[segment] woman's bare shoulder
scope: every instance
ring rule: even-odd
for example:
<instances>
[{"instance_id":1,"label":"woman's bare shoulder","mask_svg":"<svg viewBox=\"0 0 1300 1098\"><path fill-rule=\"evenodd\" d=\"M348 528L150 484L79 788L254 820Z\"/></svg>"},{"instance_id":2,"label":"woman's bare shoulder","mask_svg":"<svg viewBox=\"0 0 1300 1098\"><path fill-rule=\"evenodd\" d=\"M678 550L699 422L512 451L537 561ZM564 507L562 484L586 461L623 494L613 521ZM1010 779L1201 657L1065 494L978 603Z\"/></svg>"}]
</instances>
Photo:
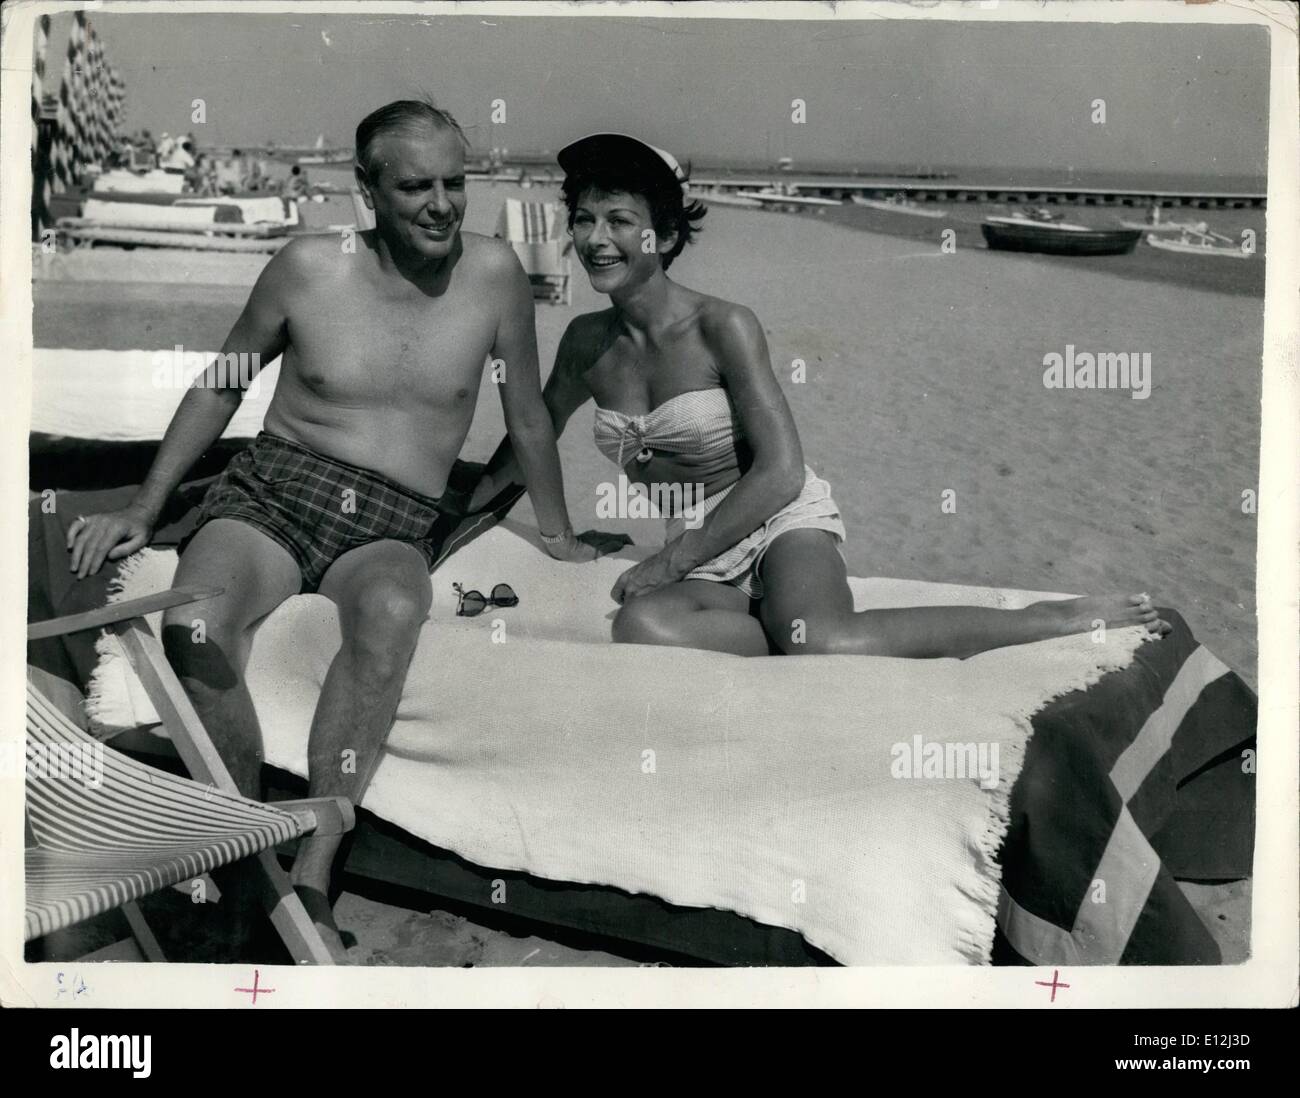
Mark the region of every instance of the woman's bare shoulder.
<instances>
[{"instance_id":1,"label":"woman's bare shoulder","mask_svg":"<svg viewBox=\"0 0 1300 1098\"><path fill-rule=\"evenodd\" d=\"M763 328L755 313L747 306L719 298L700 295L701 299L698 315L699 329L709 347L721 351L761 347L764 341Z\"/></svg>"},{"instance_id":2,"label":"woman's bare shoulder","mask_svg":"<svg viewBox=\"0 0 1300 1098\"><path fill-rule=\"evenodd\" d=\"M570 321L561 338L560 349L564 358L584 368L591 365L602 354L609 344L615 309L610 308L577 315Z\"/></svg>"}]
</instances>

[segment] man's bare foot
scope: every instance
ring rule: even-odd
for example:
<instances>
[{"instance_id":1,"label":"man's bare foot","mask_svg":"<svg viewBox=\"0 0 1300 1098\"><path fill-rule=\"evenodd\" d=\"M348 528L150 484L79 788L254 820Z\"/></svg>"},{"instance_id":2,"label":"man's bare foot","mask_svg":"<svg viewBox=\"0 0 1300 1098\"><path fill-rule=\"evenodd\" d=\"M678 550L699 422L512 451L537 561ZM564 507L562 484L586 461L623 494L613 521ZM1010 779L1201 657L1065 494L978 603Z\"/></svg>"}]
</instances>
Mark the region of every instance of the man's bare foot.
<instances>
[{"instance_id":1,"label":"man's bare foot","mask_svg":"<svg viewBox=\"0 0 1300 1098\"><path fill-rule=\"evenodd\" d=\"M350 963L346 951L349 943L337 926L329 899L334 863L340 847L340 837L311 835L303 838L290 873L291 883L338 965Z\"/></svg>"},{"instance_id":2,"label":"man's bare foot","mask_svg":"<svg viewBox=\"0 0 1300 1098\"><path fill-rule=\"evenodd\" d=\"M328 897L322 890L309 886L296 884L293 888L337 965L347 965L351 963L342 933L337 926Z\"/></svg>"},{"instance_id":3,"label":"man's bare foot","mask_svg":"<svg viewBox=\"0 0 1300 1098\"><path fill-rule=\"evenodd\" d=\"M1144 626L1154 636L1164 636L1172 631L1172 626L1161 618L1146 594L1124 595L1113 595L1084 597L1067 600L1053 600L1034 603L1028 609L1045 614L1053 621L1056 635L1068 635L1094 631L1102 621L1107 628L1121 628L1138 625Z\"/></svg>"}]
</instances>

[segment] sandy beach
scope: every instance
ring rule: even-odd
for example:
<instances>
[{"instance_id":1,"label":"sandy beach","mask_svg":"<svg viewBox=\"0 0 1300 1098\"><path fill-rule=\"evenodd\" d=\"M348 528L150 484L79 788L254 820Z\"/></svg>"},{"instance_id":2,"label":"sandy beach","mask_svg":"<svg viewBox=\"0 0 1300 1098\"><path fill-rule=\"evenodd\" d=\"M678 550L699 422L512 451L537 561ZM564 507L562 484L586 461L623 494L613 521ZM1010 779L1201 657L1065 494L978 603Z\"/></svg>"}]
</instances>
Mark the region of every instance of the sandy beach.
<instances>
[{"instance_id":1,"label":"sandy beach","mask_svg":"<svg viewBox=\"0 0 1300 1098\"><path fill-rule=\"evenodd\" d=\"M1263 299L1111 276L1099 260L1087 269L1052 259L959 246L953 255L908 239L854 231L811 217L714 207L699 239L673 266L672 277L686 285L751 306L765 327L776 372L794 412L807 462L832 484L849 532L846 555L852 573L1084 593L1142 589L1185 615L1197 636L1253 685L1255 673L1255 518L1241 511L1242 491L1257 484ZM1152 363L1150 396L1135 400L1129 391L1046 389L1043 356L1076 350L1150 352ZM560 443L570 509L596 526L619 527L594 518L596 486L617 472L591 445L589 409L576 413ZM571 315L606 305L577 271L572 307L538 305L538 332L544 373ZM473 457L489 453L501 430L499 406L487 386L468 448ZM483 185L472 192L468 227L489 231L502 198L521 192ZM661 540L655 523L645 522L633 537ZM945 488L956 492L956 513L940 511ZM806 382L791 381L796 358L806 363Z\"/></svg>"},{"instance_id":2,"label":"sandy beach","mask_svg":"<svg viewBox=\"0 0 1300 1098\"><path fill-rule=\"evenodd\" d=\"M1241 289L1241 275L1225 274L1225 291L1198 288L1150 275L1117 277L1104 258L1083 263L985 250L960 237L955 254L942 254L935 242L840 225L835 219L714 206L698 241L673 266L672 277L688 286L749 305L765 326L775 369L799 425L806 461L832 484L849 532L846 554L851 573L1085 593L1144 590L1185 616L1198 637L1253 685L1255 681L1255 516L1242 512L1242 492L1257 486L1262 298ZM58 258L37 276L35 322L37 347L107 346L219 348L263 259L100 250ZM628 529L639 542L662 542L660 522L597 520L597 486L618 473L593 447L590 407L577 412L560 444L569 506L578 525ZM1043 383L1045 355L1075 351L1150 353L1152 378L1146 400L1127 390L1049 389ZM605 304L576 269L572 306L537 305L537 329L544 376L568 320ZM547 199L554 192L473 182L465 228L490 234L504 198ZM503 431L499 400L486 377L464 457L486 459ZM352 220L347 198L333 198L310 213L320 227ZM955 493L955 513L940 509L946 489ZM794 381L794 361L804 361L806 381ZM526 500L515 515L531 519Z\"/></svg>"}]
</instances>

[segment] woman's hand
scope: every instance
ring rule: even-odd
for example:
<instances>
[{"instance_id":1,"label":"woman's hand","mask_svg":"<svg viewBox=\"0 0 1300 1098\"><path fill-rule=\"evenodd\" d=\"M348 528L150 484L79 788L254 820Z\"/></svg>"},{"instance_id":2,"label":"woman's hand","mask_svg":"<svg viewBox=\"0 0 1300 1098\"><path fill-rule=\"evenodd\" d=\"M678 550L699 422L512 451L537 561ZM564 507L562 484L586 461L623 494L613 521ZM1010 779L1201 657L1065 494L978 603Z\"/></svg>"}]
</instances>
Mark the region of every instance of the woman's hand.
<instances>
[{"instance_id":1,"label":"woman's hand","mask_svg":"<svg viewBox=\"0 0 1300 1098\"><path fill-rule=\"evenodd\" d=\"M614 554L629 546L634 544L633 540L628 534L593 530L589 530L575 536L578 541L593 546L597 551L597 557Z\"/></svg>"},{"instance_id":2,"label":"woman's hand","mask_svg":"<svg viewBox=\"0 0 1300 1098\"><path fill-rule=\"evenodd\" d=\"M669 554L661 551L630 568L621 574L611 590L611 596L615 602L622 604L630 599L680 580L691 570L671 560Z\"/></svg>"},{"instance_id":3,"label":"woman's hand","mask_svg":"<svg viewBox=\"0 0 1300 1098\"><path fill-rule=\"evenodd\" d=\"M78 517L68 530L67 547L71 554L70 570L77 573L79 580L97 572L106 560L118 560L145 546L151 537L153 522L149 516L134 508L128 507L118 511Z\"/></svg>"},{"instance_id":4,"label":"woman's hand","mask_svg":"<svg viewBox=\"0 0 1300 1098\"><path fill-rule=\"evenodd\" d=\"M554 559L567 562L580 563L590 562L602 556L616 553L625 547L633 544L632 539L626 534L589 530L575 536L571 530L566 532L564 539L556 543L544 543L547 552Z\"/></svg>"}]
</instances>

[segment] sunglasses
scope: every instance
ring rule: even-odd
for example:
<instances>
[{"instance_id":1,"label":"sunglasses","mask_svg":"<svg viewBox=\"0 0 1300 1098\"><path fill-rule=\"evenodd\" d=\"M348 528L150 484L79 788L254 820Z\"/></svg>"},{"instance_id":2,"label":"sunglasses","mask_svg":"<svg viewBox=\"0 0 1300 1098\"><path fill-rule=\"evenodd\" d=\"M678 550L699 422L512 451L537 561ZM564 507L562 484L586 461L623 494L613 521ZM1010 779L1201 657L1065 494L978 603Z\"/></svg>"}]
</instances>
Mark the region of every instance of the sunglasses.
<instances>
[{"instance_id":1,"label":"sunglasses","mask_svg":"<svg viewBox=\"0 0 1300 1098\"><path fill-rule=\"evenodd\" d=\"M486 597L480 592L476 590L465 591L460 583L453 583L453 588L459 596L456 615L470 617L481 615L489 606L507 608L517 606L520 599L507 583L499 583L492 590L491 597Z\"/></svg>"}]
</instances>

